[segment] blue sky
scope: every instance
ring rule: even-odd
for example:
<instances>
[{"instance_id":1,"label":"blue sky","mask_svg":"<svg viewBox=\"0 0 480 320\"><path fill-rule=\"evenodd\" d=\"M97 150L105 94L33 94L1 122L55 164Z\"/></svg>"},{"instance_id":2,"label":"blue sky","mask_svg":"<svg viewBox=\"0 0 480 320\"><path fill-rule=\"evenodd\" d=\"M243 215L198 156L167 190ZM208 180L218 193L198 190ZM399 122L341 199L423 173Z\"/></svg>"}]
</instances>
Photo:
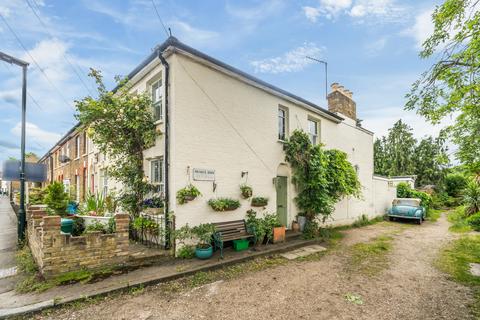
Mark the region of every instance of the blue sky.
<instances>
[{"instance_id":1,"label":"blue sky","mask_svg":"<svg viewBox=\"0 0 480 320\"><path fill-rule=\"evenodd\" d=\"M414 128L416 137L438 133L439 127L432 127L413 113L403 111L404 97L413 81L429 66L429 62L418 59L419 46L432 30L430 16L433 9L440 1L350 0L318 0L296 1L267 0L259 1L193 1L154 0L162 19L179 40L232 65L291 92L325 106L323 66L303 58L306 54L328 61L330 82L338 82L353 92L359 118L364 119L363 126L382 136L397 119L402 118ZM94 83L86 76L89 66L102 70L109 85L113 86L113 76L127 74L160 43L167 38L150 0L109 1L103 0L56 1L42 0L0 0L0 14L10 27L0 17L0 50L31 62L28 77L27 150L42 155L74 124L74 101L94 91ZM9 156L19 156L21 78L19 68L0 62L0 162ZM24 45L28 53L21 47L12 30Z\"/></svg>"}]
</instances>

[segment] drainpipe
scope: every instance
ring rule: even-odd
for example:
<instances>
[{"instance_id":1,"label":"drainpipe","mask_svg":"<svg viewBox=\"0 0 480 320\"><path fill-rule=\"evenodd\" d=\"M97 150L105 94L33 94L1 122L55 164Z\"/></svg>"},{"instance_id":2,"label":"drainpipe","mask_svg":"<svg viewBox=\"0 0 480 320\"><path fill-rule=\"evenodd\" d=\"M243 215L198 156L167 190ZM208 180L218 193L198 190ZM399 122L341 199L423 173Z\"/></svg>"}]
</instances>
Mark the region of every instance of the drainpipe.
<instances>
[{"instance_id":1,"label":"drainpipe","mask_svg":"<svg viewBox=\"0 0 480 320\"><path fill-rule=\"evenodd\" d=\"M169 221L169 126L169 64L162 55L162 51L158 50L158 57L164 67L165 71L165 134L164 132L165 140L165 149L164 153L165 169L165 229L165 249L169 249L171 245L170 240L171 225L171 221Z\"/></svg>"},{"instance_id":2,"label":"drainpipe","mask_svg":"<svg viewBox=\"0 0 480 320\"><path fill-rule=\"evenodd\" d=\"M54 171L53 173L54 167L53 158L52 153L49 153L50 165L50 183L53 183L54 175Z\"/></svg>"}]
</instances>

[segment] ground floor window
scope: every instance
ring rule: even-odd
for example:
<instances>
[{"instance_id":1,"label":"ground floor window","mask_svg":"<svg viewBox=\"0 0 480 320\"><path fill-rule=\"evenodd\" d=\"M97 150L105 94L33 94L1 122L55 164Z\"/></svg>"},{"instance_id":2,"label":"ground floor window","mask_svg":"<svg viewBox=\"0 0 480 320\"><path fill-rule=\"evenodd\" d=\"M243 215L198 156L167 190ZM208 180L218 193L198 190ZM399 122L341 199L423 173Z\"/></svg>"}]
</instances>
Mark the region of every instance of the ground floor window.
<instances>
[{"instance_id":1,"label":"ground floor window","mask_svg":"<svg viewBox=\"0 0 480 320\"><path fill-rule=\"evenodd\" d=\"M155 191L159 193L163 193L164 191L164 176L163 167L164 169L163 161L163 157L159 157L154 159L150 161L150 181L154 186L155 184L156 189Z\"/></svg>"}]
</instances>

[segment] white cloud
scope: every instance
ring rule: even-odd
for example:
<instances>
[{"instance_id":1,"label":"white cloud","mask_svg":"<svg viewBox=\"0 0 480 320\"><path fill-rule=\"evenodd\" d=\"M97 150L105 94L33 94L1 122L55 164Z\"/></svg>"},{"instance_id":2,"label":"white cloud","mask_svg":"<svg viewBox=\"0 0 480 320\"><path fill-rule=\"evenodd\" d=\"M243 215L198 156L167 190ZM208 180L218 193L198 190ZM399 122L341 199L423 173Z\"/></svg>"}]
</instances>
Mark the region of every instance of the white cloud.
<instances>
[{"instance_id":1,"label":"white cloud","mask_svg":"<svg viewBox=\"0 0 480 320\"><path fill-rule=\"evenodd\" d=\"M39 144L43 146L50 146L57 142L61 137L61 135L57 133L47 131L42 129L36 125L30 122L26 122L26 138L28 143L34 143ZM18 122L11 130L12 134L18 137L22 136L21 135L21 122Z\"/></svg>"},{"instance_id":2,"label":"white cloud","mask_svg":"<svg viewBox=\"0 0 480 320\"><path fill-rule=\"evenodd\" d=\"M401 34L412 37L415 41L416 48L421 49L423 42L432 34L434 30L434 26L432 21L432 17L433 9L429 9L419 14L415 17L415 22L413 26L404 30Z\"/></svg>"},{"instance_id":3,"label":"white cloud","mask_svg":"<svg viewBox=\"0 0 480 320\"><path fill-rule=\"evenodd\" d=\"M362 23L380 23L402 21L404 20L407 12L405 6L399 4L394 0L320 0L318 7L301 7L307 19L312 22L316 22L320 16L324 16L327 19L333 20L342 15L350 16L354 21Z\"/></svg>"},{"instance_id":4,"label":"white cloud","mask_svg":"<svg viewBox=\"0 0 480 320\"><path fill-rule=\"evenodd\" d=\"M251 61L250 63L254 68L256 73L274 73L293 72L300 71L313 62L312 60L306 58L306 56L310 56L315 57L321 55L325 48L318 47L315 43L307 42L302 45L287 52L280 56L259 60Z\"/></svg>"},{"instance_id":5,"label":"white cloud","mask_svg":"<svg viewBox=\"0 0 480 320\"><path fill-rule=\"evenodd\" d=\"M316 22L318 18L321 14L320 10L317 8L306 6L302 7L302 8L307 19L312 22Z\"/></svg>"},{"instance_id":6,"label":"white cloud","mask_svg":"<svg viewBox=\"0 0 480 320\"><path fill-rule=\"evenodd\" d=\"M203 46L207 44L212 44L219 39L220 35L218 32L198 28L194 27L187 23L182 21L175 20L170 22L170 24L175 33L175 35L182 41L190 45L195 46Z\"/></svg>"}]
</instances>

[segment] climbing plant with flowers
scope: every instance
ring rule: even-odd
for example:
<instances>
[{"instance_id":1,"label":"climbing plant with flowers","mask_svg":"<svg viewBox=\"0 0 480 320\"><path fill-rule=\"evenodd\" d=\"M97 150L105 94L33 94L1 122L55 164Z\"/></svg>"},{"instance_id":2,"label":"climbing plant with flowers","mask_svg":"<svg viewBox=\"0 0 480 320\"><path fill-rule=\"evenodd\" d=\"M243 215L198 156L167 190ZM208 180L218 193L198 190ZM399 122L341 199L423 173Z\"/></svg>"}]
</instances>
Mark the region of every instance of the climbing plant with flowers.
<instances>
[{"instance_id":1,"label":"climbing plant with flowers","mask_svg":"<svg viewBox=\"0 0 480 320\"><path fill-rule=\"evenodd\" d=\"M87 133L92 140L109 159L111 163L107 169L109 176L121 183L123 187L119 199L122 207L133 215L137 217L142 208L143 200L147 193L151 191L152 187L145 178L143 166L143 152L154 145L156 137L160 134L156 129L152 108L152 101L147 93L131 93L127 79L116 78L117 87L114 92L106 90L101 72L97 70L91 69L89 76L93 78L97 84L98 98L88 96L76 102L77 113L76 117L84 127L88 128Z\"/></svg>"}]
</instances>

